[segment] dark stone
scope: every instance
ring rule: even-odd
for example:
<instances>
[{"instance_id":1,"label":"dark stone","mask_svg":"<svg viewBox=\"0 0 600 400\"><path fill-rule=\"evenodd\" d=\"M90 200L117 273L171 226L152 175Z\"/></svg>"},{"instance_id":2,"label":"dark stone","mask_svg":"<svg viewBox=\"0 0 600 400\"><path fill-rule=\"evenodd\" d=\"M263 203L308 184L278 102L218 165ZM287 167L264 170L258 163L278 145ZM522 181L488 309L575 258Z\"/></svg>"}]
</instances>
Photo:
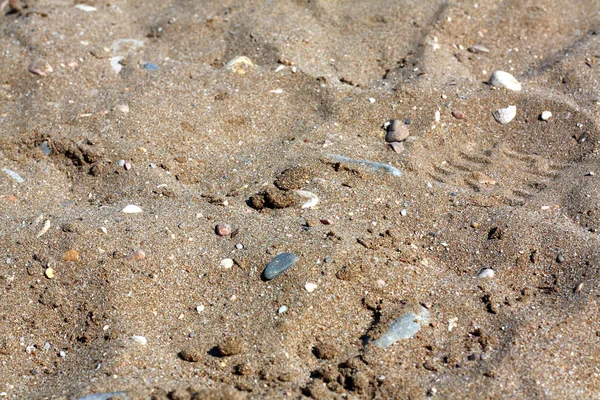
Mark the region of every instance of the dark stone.
<instances>
[{"instance_id":1,"label":"dark stone","mask_svg":"<svg viewBox=\"0 0 600 400\"><path fill-rule=\"evenodd\" d=\"M297 259L296 255L292 253L282 253L273 258L269 264L268 264L263 272L263 278L266 280L271 280L277 277L294 264Z\"/></svg>"}]
</instances>

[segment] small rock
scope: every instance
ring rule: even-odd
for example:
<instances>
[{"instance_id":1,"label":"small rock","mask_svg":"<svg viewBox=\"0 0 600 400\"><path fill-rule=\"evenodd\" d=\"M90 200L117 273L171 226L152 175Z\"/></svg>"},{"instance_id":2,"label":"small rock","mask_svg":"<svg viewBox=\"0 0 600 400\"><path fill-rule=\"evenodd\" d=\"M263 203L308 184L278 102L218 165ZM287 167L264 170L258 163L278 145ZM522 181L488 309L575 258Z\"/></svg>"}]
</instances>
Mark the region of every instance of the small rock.
<instances>
[{"instance_id":1,"label":"small rock","mask_svg":"<svg viewBox=\"0 0 600 400\"><path fill-rule=\"evenodd\" d=\"M494 71L491 76L488 82L490 85L499 88L505 88L514 91L521 91L521 83L516 80L511 74L503 71Z\"/></svg>"},{"instance_id":2,"label":"small rock","mask_svg":"<svg viewBox=\"0 0 600 400\"><path fill-rule=\"evenodd\" d=\"M205 310L205 306L203 305L199 305L196 307L196 311L199 313L203 312Z\"/></svg>"},{"instance_id":3,"label":"small rock","mask_svg":"<svg viewBox=\"0 0 600 400\"><path fill-rule=\"evenodd\" d=\"M13 171L6 168L3 168L2 171L4 172L10 177L14 180L19 183L23 183L24 181L24 179L17 173Z\"/></svg>"},{"instance_id":4,"label":"small rock","mask_svg":"<svg viewBox=\"0 0 600 400\"><path fill-rule=\"evenodd\" d=\"M37 59L30 64L28 69L31 73L44 77L48 74L53 72L53 69L51 65L46 61L42 59Z\"/></svg>"},{"instance_id":5,"label":"small rock","mask_svg":"<svg viewBox=\"0 0 600 400\"><path fill-rule=\"evenodd\" d=\"M400 154L404 152L405 150L405 148L403 144L399 142L390 142L389 145L390 147L395 153Z\"/></svg>"},{"instance_id":6,"label":"small rock","mask_svg":"<svg viewBox=\"0 0 600 400\"><path fill-rule=\"evenodd\" d=\"M126 161L123 166L124 169L126 170L130 170L132 166L130 162L128 161Z\"/></svg>"},{"instance_id":7,"label":"small rock","mask_svg":"<svg viewBox=\"0 0 600 400\"><path fill-rule=\"evenodd\" d=\"M220 267L226 269L230 269L233 267L234 263L233 259L227 258L220 261Z\"/></svg>"},{"instance_id":8,"label":"small rock","mask_svg":"<svg viewBox=\"0 0 600 400\"><path fill-rule=\"evenodd\" d=\"M45 276L49 279L53 279L55 275L54 276L54 272L53 268L50 268L50 267L45 270Z\"/></svg>"},{"instance_id":9,"label":"small rock","mask_svg":"<svg viewBox=\"0 0 600 400\"><path fill-rule=\"evenodd\" d=\"M180 358L184 360L184 361L193 362L197 362L201 360L202 358L203 352L200 350L194 347L188 347L180 352L179 354Z\"/></svg>"},{"instance_id":10,"label":"small rock","mask_svg":"<svg viewBox=\"0 0 600 400\"><path fill-rule=\"evenodd\" d=\"M405 216L407 215L407 211L406 209L402 209L400 212L401 216Z\"/></svg>"},{"instance_id":11,"label":"small rock","mask_svg":"<svg viewBox=\"0 0 600 400\"><path fill-rule=\"evenodd\" d=\"M507 124L512 121L515 117L516 115L516 106L511 105L505 108L499 109L495 111L492 113L497 122L501 123L502 124Z\"/></svg>"},{"instance_id":12,"label":"small rock","mask_svg":"<svg viewBox=\"0 0 600 400\"><path fill-rule=\"evenodd\" d=\"M131 205L128 205L121 210L121 212L129 214L130 213L140 213L144 211L137 205L129 204Z\"/></svg>"},{"instance_id":13,"label":"small rock","mask_svg":"<svg viewBox=\"0 0 600 400\"><path fill-rule=\"evenodd\" d=\"M503 238L504 234L503 230L499 227L492 227L488 233L488 239L491 240L495 239L499 240Z\"/></svg>"},{"instance_id":14,"label":"small rock","mask_svg":"<svg viewBox=\"0 0 600 400\"><path fill-rule=\"evenodd\" d=\"M60 351L59 354L59 356L64 358L65 356L66 358L66 352L62 351Z\"/></svg>"},{"instance_id":15,"label":"small rock","mask_svg":"<svg viewBox=\"0 0 600 400\"><path fill-rule=\"evenodd\" d=\"M320 219L320 222L324 225L332 225L334 223L333 220L329 219Z\"/></svg>"},{"instance_id":16,"label":"small rock","mask_svg":"<svg viewBox=\"0 0 600 400\"><path fill-rule=\"evenodd\" d=\"M487 269L484 269L476 276L481 279L493 278L495 274L494 270L489 268L485 268Z\"/></svg>"},{"instance_id":17,"label":"small rock","mask_svg":"<svg viewBox=\"0 0 600 400\"><path fill-rule=\"evenodd\" d=\"M222 223L219 223L215 228L215 233L220 236L227 236L231 234L231 229L230 225Z\"/></svg>"},{"instance_id":18,"label":"small rock","mask_svg":"<svg viewBox=\"0 0 600 400\"><path fill-rule=\"evenodd\" d=\"M242 353L244 350L244 346L243 342L240 338L236 337L228 337L225 341L218 346L218 351L221 356L226 357L236 355Z\"/></svg>"},{"instance_id":19,"label":"small rock","mask_svg":"<svg viewBox=\"0 0 600 400\"><path fill-rule=\"evenodd\" d=\"M278 309L278 313L280 314L284 313L288 311L288 307L284 305L282 306Z\"/></svg>"},{"instance_id":20,"label":"small rock","mask_svg":"<svg viewBox=\"0 0 600 400\"><path fill-rule=\"evenodd\" d=\"M51 155L52 151L47 141L45 141L41 143L39 147L43 154L47 156Z\"/></svg>"},{"instance_id":21,"label":"small rock","mask_svg":"<svg viewBox=\"0 0 600 400\"><path fill-rule=\"evenodd\" d=\"M145 69L151 71L155 71L159 69L160 68L156 65L152 63L145 63L143 65Z\"/></svg>"},{"instance_id":22,"label":"small rock","mask_svg":"<svg viewBox=\"0 0 600 400\"><path fill-rule=\"evenodd\" d=\"M458 111L452 111L451 113L453 117L460 120L465 119L467 118L466 114L462 112Z\"/></svg>"},{"instance_id":23,"label":"small rock","mask_svg":"<svg viewBox=\"0 0 600 400\"><path fill-rule=\"evenodd\" d=\"M268 264L263 272L263 278L266 280L271 280L280 276L283 272L289 268L296 262L297 258L296 254L290 253L282 253L273 258L269 264Z\"/></svg>"},{"instance_id":24,"label":"small rock","mask_svg":"<svg viewBox=\"0 0 600 400\"><path fill-rule=\"evenodd\" d=\"M97 8L95 7L84 4L78 4L74 6L76 7L75 8L85 12L92 12L97 10Z\"/></svg>"},{"instance_id":25,"label":"small rock","mask_svg":"<svg viewBox=\"0 0 600 400\"><path fill-rule=\"evenodd\" d=\"M133 341L141 345L146 345L147 343L147 339L143 336L133 335L131 338Z\"/></svg>"},{"instance_id":26,"label":"small rock","mask_svg":"<svg viewBox=\"0 0 600 400\"><path fill-rule=\"evenodd\" d=\"M543 111L540 116L540 119L544 121L547 121L552 117L552 113L549 111Z\"/></svg>"},{"instance_id":27,"label":"small rock","mask_svg":"<svg viewBox=\"0 0 600 400\"><path fill-rule=\"evenodd\" d=\"M395 142L400 142L406 139L410 134L408 129L406 125L401 123L401 121L397 120L391 120L387 128L387 134L385 139L388 143Z\"/></svg>"},{"instance_id":28,"label":"small rock","mask_svg":"<svg viewBox=\"0 0 600 400\"><path fill-rule=\"evenodd\" d=\"M74 262L79 260L79 254L76 250L72 249L70 249L64 254L63 259L64 261L69 262Z\"/></svg>"},{"instance_id":29,"label":"small rock","mask_svg":"<svg viewBox=\"0 0 600 400\"><path fill-rule=\"evenodd\" d=\"M559 254L556 259L557 262L559 263L563 263L565 260L564 256L561 254Z\"/></svg>"},{"instance_id":30,"label":"small rock","mask_svg":"<svg viewBox=\"0 0 600 400\"><path fill-rule=\"evenodd\" d=\"M304 287L305 289L308 293L312 293L318 286L317 284L308 282L310 283L306 283Z\"/></svg>"},{"instance_id":31,"label":"small rock","mask_svg":"<svg viewBox=\"0 0 600 400\"><path fill-rule=\"evenodd\" d=\"M240 250L244 249L244 248L243 244L239 243L238 243L235 245L236 249Z\"/></svg>"}]
</instances>

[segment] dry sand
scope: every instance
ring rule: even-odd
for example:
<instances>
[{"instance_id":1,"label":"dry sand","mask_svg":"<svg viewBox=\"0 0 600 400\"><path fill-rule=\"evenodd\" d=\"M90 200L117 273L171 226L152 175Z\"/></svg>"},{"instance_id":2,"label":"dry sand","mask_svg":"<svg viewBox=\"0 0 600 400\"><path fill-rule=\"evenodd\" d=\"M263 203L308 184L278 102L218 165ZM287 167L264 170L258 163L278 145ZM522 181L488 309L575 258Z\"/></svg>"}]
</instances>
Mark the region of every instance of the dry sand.
<instances>
[{"instance_id":1,"label":"dry sand","mask_svg":"<svg viewBox=\"0 0 600 400\"><path fill-rule=\"evenodd\" d=\"M23 183L0 171L0 399L75 399L93 393L123 391L129 399L352 398L356 399L487 398L600 399L599 361L600 163L598 154L600 1L518 1L309 1L86 1L83 8L70 0L1 1L0 126L0 167L18 173ZM397 317L421 304L429 308L430 320L412 339L401 340L384 350L373 344ZM386 145L382 124L391 119L410 120L404 153L397 154ZM275 254L294 252L299 260L284 274L269 282L260 279L263 269ZM485 83L494 70L508 71L523 84L523 91L495 90ZM331 159L330 154L391 164L402 171L402 177ZM511 105L517 108L517 117L505 126L495 122L491 112ZM320 198L317 207L300 209L295 189L309 190ZM255 65L235 73L223 66L237 56L247 56ZM217 223L229 224L236 234L222 237L214 232ZM143 213L120 213L127 204L139 205ZM493 278L476 278L484 267L494 269ZM474 45L486 46L490 53L468 51ZM547 122L538 119L543 110L554 114ZM236 262L231 269L220 265L228 257ZM253 198L268 202L259 212ZM120 57L119 74L110 65ZM38 237L47 220L51 227ZM304 285L318 285L310 294Z\"/></svg>"}]
</instances>

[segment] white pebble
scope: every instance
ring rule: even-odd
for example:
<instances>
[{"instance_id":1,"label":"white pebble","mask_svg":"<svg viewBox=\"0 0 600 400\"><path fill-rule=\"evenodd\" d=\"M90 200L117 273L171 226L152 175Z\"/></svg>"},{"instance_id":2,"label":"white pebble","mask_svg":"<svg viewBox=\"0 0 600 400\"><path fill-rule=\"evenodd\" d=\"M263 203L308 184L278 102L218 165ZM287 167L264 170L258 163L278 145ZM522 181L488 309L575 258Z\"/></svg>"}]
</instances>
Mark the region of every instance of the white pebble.
<instances>
[{"instance_id":1,"label":"white pebble","mask_svg":"<svg viewBox=\"0 0 600 400\"><path fill-rule=\"evenodd\" d=\"M131 338L133 341L141 345L146 345L147 343L147 339L143 336L133 335Z\"/></svg>"},{"instance_id":2,"label":"white pebble","mask_svg":"<svg viewBox=\"0 0 600 400\"><path fill-rule=\"evenodd\" d=\"M243 244L239 243L235 245L236 249L240 250L244 248Z\"/></svg>"},{"instance_id":3,"label":"white pebble","mask_svg":"<svg viewBox=\"0 0 600 400\"><path fill-rule=\"evenodd\" d=\"M434 114L436 123L439 123L441 118L441 115L439 110L436 110L435 115Z\"/></svg>"},{"instance_id":4,"label":"white pebble","mask_svg":"<svg viewBox=\"0 0 600 400\"><path fill-rule=\"evenodd\" d=\"M124 208L121 211L121 212L126 213L140 213L144 211L138 206L131 204L129 205L128 205Z\"/></svg>"},{"instance_id":5,"label":"white pebble","mask_svg":"<svg viewBox=\"0 0 600 400\"><path fill-rule=\"evenodd\" d=\"M305 289L308 293L312 293L318 286L317 284L312 283L308 282L310 283L306 283L304 287Z\"/></svg>"},{"instance_id":6,"label":"white pebble","mask_svg":"<svg viewBox=\"0 0 600 400\"><path fill-rule=\"evenodd\" d=\"M205 306L203 305L199 305L196 307L196 311L199 313L203 312L205 310Z\"/></svg>"},{"instance_id":7,"label":"white pebble","mask_svg":"<svg viewBox=\"0 0 600 400\"><path fill-rule=\"evenodd\" d=\"M92 12L97 10L97 8L95 7L84 4L78 4L74 7L82 11L87 12Z\"/></svg>"},{"instance_id":8,"label":"white pebble","mask_svg":"<svg viewBox=\"0 0 600 400\"><path fill-rule=\"evenodd\" d=\"M503 71L494 71L491 76L488 83L493 86L499 88L505 88L514 91L521 91L521 83L516 80L511 74Z\"/></svg>"},{"instance_id":9,"label":"white pebble","mask_svg":"<svg viewBox=\"0 0 600 400\"><path fill-rule=\"evenodd\" d=\"M374 104L376 101L376 99L374 98L370 98L368 99L371 104Z\"/></svg>"},{"instance_id":10,"label":"white pebble","mask_svg":"<svg viewBox=\"0 0 600 400\"><path fill-rule=\"evenodd\" d=\"M406 216L407 215L407 211L406 209L402 209L400 212L400 213L402 216Z\"/></svg>"},{"instance_id":11,"label":"white pebble","mask_svg":"<svg viewBox=\"0 0 600 400\"><path fill-rule=\"evenodd\" d=\"M38 238L45 234L49 229L51 227L51 223L49 219L47 219L44 223L43 227L42 228L35 237L39 237Z\"/></svg>"},{"instance_id":12,"label":"white pebble","mask_svg":"<svg viewBox=\"0 0 600 400\"><path fill-rule=\"evenodd\" d=\"M230 269L233 267L234 262L232 259L229 258L221 260L220 265L221 268Z\"/></svg>"},{"instance_id":13,"label":"white pebble","mask_svg":"<svg viewBox=\"0 0 600 400\"><path fill-rule=\"evenodd\" d=\"M66 357L66 353L64 351L60 351L59 354L60 357Z\"/></svg>"},{"instance_id":14,"label":"white pebble","mask_svg":"<svg viewBox=\"0 0 600 400\"><path fill-rule=\"evenodd\" d=\"M485 268L487 269L483 269L477 276L478 278L483 279L489 278L493 278L495 274L494 270L489 268Z\"/></svg>"},{"instance_id":15,"label":"white pebble","mask_svg":"<svg viewBox=\"0 0 600 400\"><path fill-rule=\"evenodd\" d=\"M495 111L492 113L497 122L501 123L502 124L507 124L512 121L515 117L516 115L516 106L511 105L505 108L499 109Z\"/></svg>"},{"instance_id":16,"label":"white pebble","mask_svg":"<svg viewBox=\"0 0 600 400\"><path fill-rule=\"evenodd\" d=\"M287 310L288 312L288 307L284 305L282 306L278 309L278 313L281 314L286 312Z\"/></svg>"},{"instance_id":17,"label":"white pebble","mask_svg":"<svg viewBox=\"0 0 600 400\"><path fill-rule=\"evenodd\" d=\"M3 168L2 171L4 172L14 180L19 183L23 183L24 181L24 179L17 173L13 171L6 168Z\"/></svg>"},{"instance_id":18,"label":"white pebble","mask_svg":"<svg viewBox=\"0 0 600 400\"><path fill-rule=\"evenodd\" d=\"M540 117L543 121L547 121L548 120L552 117L552 113L549 111L543 111L540 116Z\"/></svg>"}]
</instances>

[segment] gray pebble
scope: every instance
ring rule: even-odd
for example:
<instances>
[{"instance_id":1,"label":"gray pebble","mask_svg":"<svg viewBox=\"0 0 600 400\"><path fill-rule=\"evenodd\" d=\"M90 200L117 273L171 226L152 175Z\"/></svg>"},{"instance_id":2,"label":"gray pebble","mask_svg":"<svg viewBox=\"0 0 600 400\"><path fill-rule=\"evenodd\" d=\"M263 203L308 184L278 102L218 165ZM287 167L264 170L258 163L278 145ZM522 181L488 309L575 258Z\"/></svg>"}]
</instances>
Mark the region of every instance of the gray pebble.
<instances>
[{"instance_id":1,"label":"gray pebble","mask_svg":"<svg viewBox=\"0 0 600 400\"><path fill-rule=\"evenodd\" d=\"M45 141L41 143L39 147L43 154L49 156L52 152L52 150L49 145L47 141Z\"/></svg>"},{"instance_id":2,"label":"gray pebble","mask_svg":"<svg viewBox=\"0 0 600 400\"><path fill-rule=\"evenodd\" d=\"M565 260L564 256L561 254L560 253L557 257L556 261L559 263L563 263Z\"/></svg>"},{"instance_id":3,"label":"gray pebble","mask_svg":"<svg viewBox=\"0 0 600 400\"><path fill-rule=\"evenodd\" d=\"M268 264L263 272L263 278L266 280L271 280L277 277L294 264L297 259L296 255L292 253L282 253L273 258L269 264Z\"/></svg>"},{"instance_id":4,"label":"gray pebble","mask_svg":"<svg viewBox=\"0 0 600 400\"><path fill-rule=\"evenodd\" d=\"M236 249L240 250L244 248L243 244L239 243L235 245Z\"/></svg>"},{"instance_id":5,"label":"gray pebble","mask_svg":"<svg viewBox=\"0 0 600 400\"><path fill-rule=\"evenodd\" d=\"M385 140L388 142L400 142L404 140L409 136L409 132L407 127L398 120L391 120L387 128L387 134Z\"/></svg>"}]
</instances>

